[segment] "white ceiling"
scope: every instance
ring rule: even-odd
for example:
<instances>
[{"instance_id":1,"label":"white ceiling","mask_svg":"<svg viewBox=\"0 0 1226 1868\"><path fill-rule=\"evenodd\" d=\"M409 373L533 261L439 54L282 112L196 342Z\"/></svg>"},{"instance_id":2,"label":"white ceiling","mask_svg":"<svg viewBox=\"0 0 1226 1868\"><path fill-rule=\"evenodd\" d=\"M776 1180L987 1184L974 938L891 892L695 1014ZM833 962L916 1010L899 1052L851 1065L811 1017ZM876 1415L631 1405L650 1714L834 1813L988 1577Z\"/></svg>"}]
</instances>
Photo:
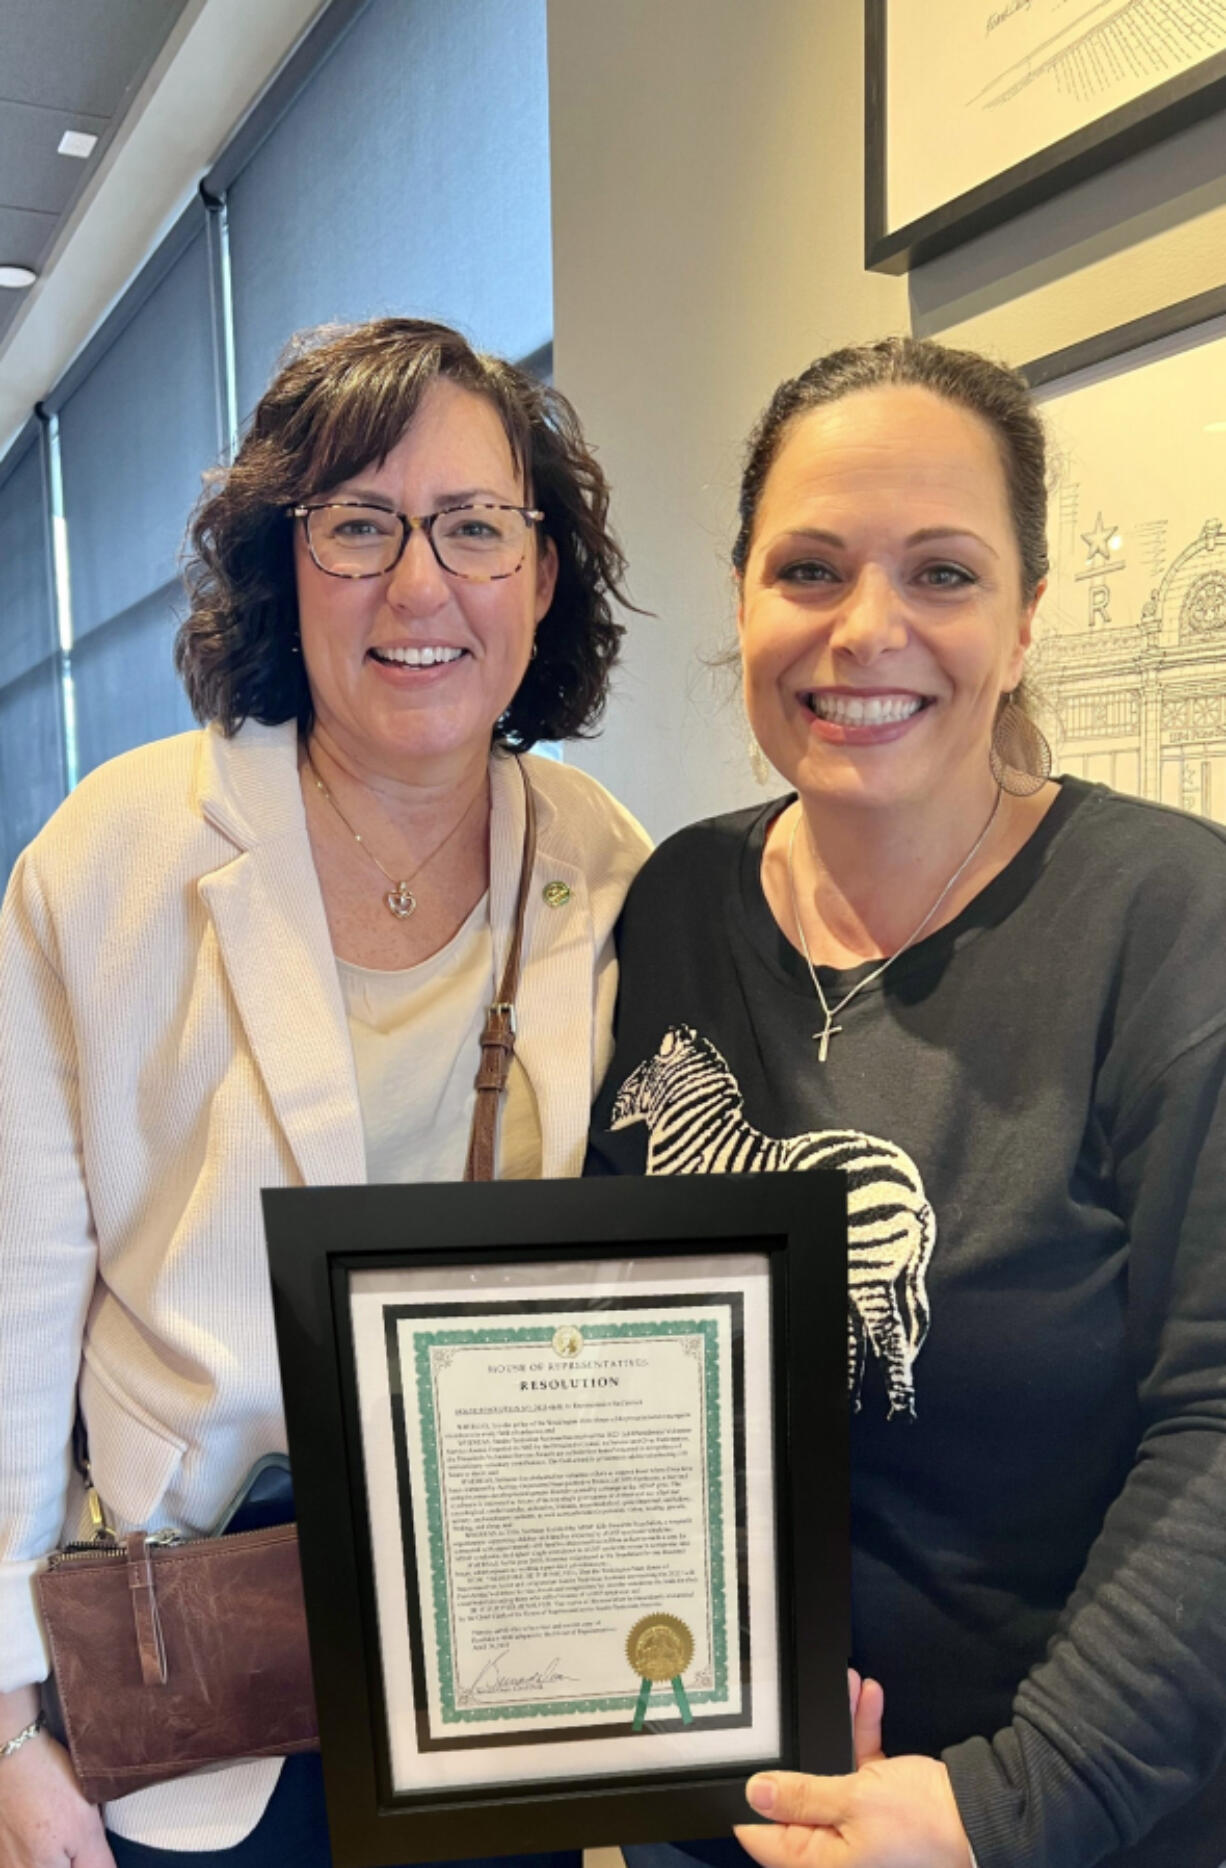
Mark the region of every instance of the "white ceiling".
<instances>
[{"instance_id":1,"label":"white ceiling","mask_svg":"<svg viewBox=\"0 0 1226 1868\"><path fill-rule=\"evenodd\" d=\"M106 144L188 0L5 0L0 10L0 262L42 269L66 215L105 152ZM58 153L58 143L66 129L95 135L99 141L87 161ZM0 341L22 307L20 292L0 292Z\"/></svg>"},{"instance_id":2,"label":"white ceiling","mask_svg":"<svg viewBox=\"0 0 1226 1868\"><path fill-rule=\"evenodd\" d=\"M0 7L0 262L29 264L41 272L37 283L24 292L0 292L0 457L186 204L234 129L260 95L327 0L67 0L2 0ZM98 131L100 143L87 163L54 153L64 128Z\"/></svg>"}]
</instances>

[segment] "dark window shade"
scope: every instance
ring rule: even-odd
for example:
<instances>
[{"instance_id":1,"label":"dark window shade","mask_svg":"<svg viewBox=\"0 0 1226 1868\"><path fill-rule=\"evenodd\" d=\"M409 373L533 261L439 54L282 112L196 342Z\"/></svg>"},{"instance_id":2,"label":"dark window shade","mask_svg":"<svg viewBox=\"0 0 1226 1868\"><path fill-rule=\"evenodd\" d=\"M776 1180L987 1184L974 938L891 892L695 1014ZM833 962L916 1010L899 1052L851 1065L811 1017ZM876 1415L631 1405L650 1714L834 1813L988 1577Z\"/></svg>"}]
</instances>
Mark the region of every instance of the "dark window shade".
<instances>
[{"instance_id":1,"label":"dark window shade","mask_svg":"<svg viewBox=\"0 0 1226 1868\"><path fill-rule=\"evenodd\" d=\"M19 449L0 482L0 688L15 680L47 655L58 643L51 573L51 545L40 440L35 433Z\"/></svg>"},{"instance_id":2,"label":"dark window shade","mask_svg":"<svg viewBox=\"0 0 1226 1868\"><path fill-rule=\"evenodd\" d=\"M195 724L183 690L174 671L169 646L186 608L186 596L176 581L83 637L74 648L72 659L79 773L82 777L99 764L136 745L192 728Z\"/></svg>"},{"instance_id":3,"label":"dark window shade","mask_svg":"<svg viewBox=\"0 0 1226 1868\"><path fill-rule=\"evenodd\" d=\"M59 406L59 428L74 637L72 660L79 776L112 755L191 725L190 713L171 664L176 612L183 609L176 578L187 521L201 490L202 473L219 459L217 360L207 238L201 208L198 226L147 296Z\"/></svg>"},{"instance_id":4,"label":"dark window shade","mask_svg":"<svg viewBox=\"0 0 1226 1868\"><path fill-rule=\"evenodd\" d=\"M61 725L60 664L57 652L26 671L17 679L0 688L0 881L6 881L13 862L62 800L64 791Z\"/></svg>"},{"instance_id":5,"label":"dark window shade","mask_svg":"<svg viewBox=\"0 0 1226 1868\"><path fill-rule=\"evenodd\" d=\"M430 0L372 0L230 186L228 200L236 332L238 408L245 420L262 392L290 335L305 326L392 313L437 318L460 327L481 347L515 358L536 350L552 336L552 300L545 0L469 0L463 7Z\"/></svg>"},{"instance_id":6,"label":"dark window shade","mask_svg":"<svg viewBox=\"0 0 1226 1868\"><path fill-rule=\"evenodd\" d=\"M216 360L207 245L201 212L201 227L144 303L59 409L60 441L71 582L74 637L77 641L144 600L174 578L186 524L201 489L202 473L218 459Z\"/></svg>"},{"instance_id":7,"label":"dark window shade","mask_svg":"<svg viewBox=\"0 0 1226 1868\"><path fill-rule=\"evenodd\" d=\"M0 484L0 886L6 880L14 859L61 801L64 787L56 616L51 567L51 545L40 440L37 433L21 443L5 466Z\"/></svg>"}]
</instances>

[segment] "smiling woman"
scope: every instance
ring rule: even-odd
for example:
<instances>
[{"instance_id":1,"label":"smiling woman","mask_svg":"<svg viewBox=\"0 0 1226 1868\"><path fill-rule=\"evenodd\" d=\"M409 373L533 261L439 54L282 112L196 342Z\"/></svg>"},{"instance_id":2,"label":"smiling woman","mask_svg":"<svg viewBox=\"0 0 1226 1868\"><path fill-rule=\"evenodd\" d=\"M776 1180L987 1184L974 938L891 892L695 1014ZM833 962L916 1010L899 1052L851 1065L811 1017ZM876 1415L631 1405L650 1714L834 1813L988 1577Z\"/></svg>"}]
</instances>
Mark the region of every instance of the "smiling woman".
<instances>
[{"instance_id":1,"label":"smiling woman","mask_svg":"<svg viewBox=\"0 0 1226 1868\"><path fill-rule=\"evenodd\" d=\"M807 795L856 810L890 809L894 822L921 813L926 841L952 843L958 833L937 824L937 799L958 824L990 810L996 788L984 753L1002 697L1017 687L1038 591L1027 597L996 442L986 422L920 386L860 392L798 418L765 484L742 580L740 630L749 712L764 752ZM933 867L946 858L934 847Z\"/></svg>"},{"instance_id":2,"label":"smiling woman","mask_svg":"<svg viewBox=\"0 0 1226 1868\"><path fill-rule=\"evenodd\" d=\"M295 507L294 565L301 650L312 698L311 754L316 766L344 766L444 787L460 810L473 786L484 786L490 739L521 685L532 655L537 627L550 608L557 579L557 547L539 533L500 415L486 398L443 377L427 387L408 430L378 464L328 490L328 500ZM496 528L476 500L498 513Z\"/></svg>"},{"instance_id":3,"label":"smiling woman","mask_svg":"<svg viewBox=\"0 0 1226 1868\"><path fill-rule=\"evenodd\" d=\"M620 637L623 559L606 523L608 490L566 399L438 324L387 319L303 341L260 402L239 453L197 512L178 665L204 730L140 749L90 774L17 863L0 922L0 1338L0 1421L14 1451L0 1469L0 1748L0 1862L22 1863L326 1866L330 1858L316 1758L260 1759L144 1788L107 1805L107 1835L35 1711L49 1661L31 1582L51 1547L80 1529L67 1445L77 1387L98 1490L121 1528L206 1533L256 1462L286 1446L259 1203L262 1186L568 1175L580 1169L590 1099L609 1056L616 967L612 929L647 839L594 780L528 751L537 739L576 736L598 720ZM243 1630L222 1624L218 1637L241 1655Z\"/></svg>"},{"instance_id":4,"label":"smiling woman","mask_svg":"<svg viewBox=\"0 0 1226 1868\"><path fill-rule=\"evenodd\" d=\"M1226 1620L1226 1369L1223 1365L1226 1179L1226 835L1217 827L1070 779L1051 782L1024 705L1024 658L1046 571L1044 433L1021 378L984 358L900 337L823 357L778 390L750 441L734 556L746 705L757 738L791 789L781 799L682 831L653 856L633 885L623 917L617 1053L593 1115L590 1169L607 1173L745 1171L821 1159L847 1175L854 1647L858 1773L845 1779L755 1778L751 1806L776 1825L737 1832L763 1868L966 1868L1040 1868L1211 1868L1226 1856ZM747 1863L729 1838L693 1848L705 1861ZM651 1850L627 1849L630 1868L654 1868Z\"/></svg>"}]
</instances>

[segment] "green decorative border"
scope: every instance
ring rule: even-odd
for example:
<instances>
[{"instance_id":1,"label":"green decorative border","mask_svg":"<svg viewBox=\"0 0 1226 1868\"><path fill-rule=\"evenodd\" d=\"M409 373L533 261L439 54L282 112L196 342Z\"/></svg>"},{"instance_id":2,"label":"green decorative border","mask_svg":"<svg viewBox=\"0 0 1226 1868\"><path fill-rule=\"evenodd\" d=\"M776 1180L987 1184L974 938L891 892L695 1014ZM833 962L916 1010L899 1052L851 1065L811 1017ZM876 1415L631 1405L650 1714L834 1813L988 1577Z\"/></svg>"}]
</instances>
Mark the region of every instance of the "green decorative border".
<instances>
[{"instance_id":1,"label":"green decorative border","mask_svg":"<svg viewBox=\"0 0 1226 1868\"><path fill-rule=\"evenodd\" d=\"M563 1717L578 1712L633 1711L637 1695L502 1707L463 1709L455 1704L447 1565L445 1560L437 1427L429 1357L432 1348L465 1345L545 1345L553 1339L553 1323L516 1328L422 1330L414 1334L415 1366L420 1419L433 1604L444 1725L527 1718ZM680 1320L672 1318L650 1322L583 1326L584 1341L594 1343L662 1336L698 1335L704 1339L705 1412L707 1435L707 1478L711 1563L711 1613L715 1685L706 1691L687 1694L692 1706L726 1699L728 1687L723 1494L721 1460L718 1324L714 1318Z\"/></svg>"}]
</instances>

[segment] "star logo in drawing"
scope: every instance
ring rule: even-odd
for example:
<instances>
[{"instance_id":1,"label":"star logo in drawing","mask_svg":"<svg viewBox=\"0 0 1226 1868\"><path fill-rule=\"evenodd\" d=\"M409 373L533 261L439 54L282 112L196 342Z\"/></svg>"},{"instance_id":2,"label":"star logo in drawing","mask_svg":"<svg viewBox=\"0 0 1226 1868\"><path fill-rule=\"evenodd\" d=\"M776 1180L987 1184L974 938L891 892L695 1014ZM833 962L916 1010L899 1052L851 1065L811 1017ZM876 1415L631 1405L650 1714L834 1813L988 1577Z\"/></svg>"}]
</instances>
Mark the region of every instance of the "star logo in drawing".
<instances>
[{"instance_id":1,"label":"star logo in drawing","mask_svg":"<svg viewBox=\"0 0 1226 1868\"><path fill-rule=\"evenodd\" d=\"M1097 514L1094 526L1091 531L1081 535L1088 548L1086 561L1088 566L1100 557L1104 562L1109 562L1112 550L1119 547L1118 529L1114 524L1104 525L1101 509Z\"/></svg>"}]
</instances>

